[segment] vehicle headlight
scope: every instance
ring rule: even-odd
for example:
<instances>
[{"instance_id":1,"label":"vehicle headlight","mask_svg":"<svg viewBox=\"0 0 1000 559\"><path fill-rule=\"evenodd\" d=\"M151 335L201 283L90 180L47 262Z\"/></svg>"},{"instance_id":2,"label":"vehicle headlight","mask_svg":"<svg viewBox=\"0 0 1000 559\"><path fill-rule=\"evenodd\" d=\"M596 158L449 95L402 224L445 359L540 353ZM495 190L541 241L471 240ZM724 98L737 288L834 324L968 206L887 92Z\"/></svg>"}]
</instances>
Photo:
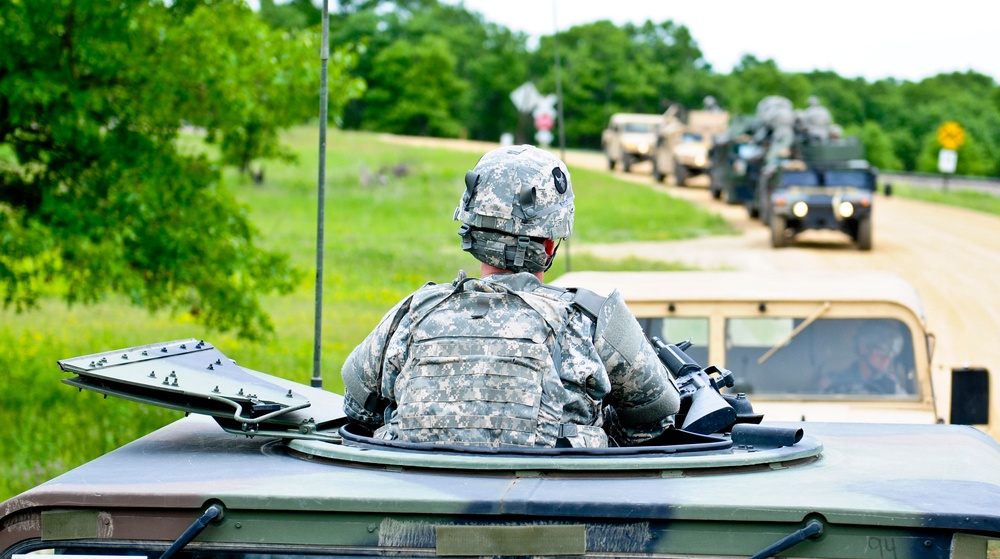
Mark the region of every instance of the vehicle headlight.
<instances>
[{"instance_id":1,"label":"vehicle headlight","mask_svg":"<svg viewBox=\"0 0 1000 559\"><path fill-rule=\"evenodd\" d=\"M854 213L854 206L851 202L843 201L838 206L838 212L842 217L847 218L851 217Z\"/></svg>"},{"instance_id":2,"label":"vehicle headlight","mask_svg":"<svg viewBox=\"0 0 1000 559\"><path fill-rule=\"evenodd\" d=\"M703 166L706 164L706 160L705 156L700 155L695 157L694 162L696 166Z\"/></svg>"},{"instance_id":3,"label":"vehicle headlight","mask_svg":"<svg viewBox=\"0 0 1000 559\"><path fill-rule=\"evenodd\" d=\"M809 208L807 203L803 201L799 201L792 205L792 212L796 217L800 218L804 217L808 214Z\"/></svg>"},{"instance_id":4,"label":"vehicle headlight","mask_svg":"<svg viewBox=\"0 0 1000 559\"><path fill-rule=\"evenodd\" d=\"M647 153L650 147L646 144L638 144L636 147L636 151L643 154Z\"/></svg>"}]
</instances>

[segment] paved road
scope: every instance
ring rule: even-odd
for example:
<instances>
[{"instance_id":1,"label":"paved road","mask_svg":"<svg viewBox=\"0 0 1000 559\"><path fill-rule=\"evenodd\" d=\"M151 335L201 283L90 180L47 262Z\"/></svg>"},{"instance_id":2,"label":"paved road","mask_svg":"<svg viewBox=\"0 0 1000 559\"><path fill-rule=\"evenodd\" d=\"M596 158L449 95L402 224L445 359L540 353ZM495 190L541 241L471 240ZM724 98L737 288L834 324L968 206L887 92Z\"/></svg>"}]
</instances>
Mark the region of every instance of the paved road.
<instances>
[{"instance_id":1,"label":"paved road","mask_svg":"<svg viewBox=\"0 0 1000 559\"><path fill-rule=\"evenodd\" d=\"M879 196L874 203L872 252L859 252L846 237L833 232L809 232L801 235L793 246L777 250L770 247L768 230L739 206L730 206L711 198L706 188L656 185L649 175L648 163L635 166L631 175L615 171L621 177L700 205L726 217L743 234L735 237L717 237L671 242L643 242L609 245L574 245L574 250L586 250L602 256L620 257L624 254L682 262L705 269L778 270L806 268L817 269L874 269L895 271L914 285L923 298L929 329L936 334L935 367L935 390L938 401L950 401L947 379L951 366L986 366L997 375L1000 371L1000 218L976 212L910 200ZM574 166L607 170L607 162L600 153L568 151L566 157L571 173ZM992 424L1000 423L1000 374L992 379ZM443 141L450 147L483 153L497 145L492 143ZM396 139L421 144L425 139Z\"/></svg>"}]
</instances>

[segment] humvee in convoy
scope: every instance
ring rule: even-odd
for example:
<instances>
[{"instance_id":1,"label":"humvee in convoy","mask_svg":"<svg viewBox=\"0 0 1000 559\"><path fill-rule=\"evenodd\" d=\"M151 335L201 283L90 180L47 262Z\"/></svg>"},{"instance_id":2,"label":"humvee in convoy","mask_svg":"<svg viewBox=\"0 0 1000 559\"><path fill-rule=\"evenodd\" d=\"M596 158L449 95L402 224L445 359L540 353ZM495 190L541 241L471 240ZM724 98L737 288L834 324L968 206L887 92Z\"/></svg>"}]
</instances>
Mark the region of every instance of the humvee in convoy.
<instances>
[{"instance_id":1,"label":"humvee in convoy","mask_svg":"<svg viewBox=\"0 0 1000 559\"><path fill-rule=\"evenodd\" d=\"M875 170L865 159L863 145L854 137L826 142L821 145L803 146L799 160L783 162L770 171L760 185L758 194L762 221L770 225L772 247L779 248L789 245L800 232L811 230L832 230L844 233L854 241L860 251L872 250L872 209L877 180Z\"/></svg>"},{"instance_id":2,"label":"humvee in convoy","mask_svg":"<svg viewBox=\"0 0 1000 559\"><path fill-rule=\"evenodd\" d=\"M615 113L610 119L608 126L602 133L602 149L608 161L608 168L614 170L618 165L623 172L630 172L632 164L649 160L656 141L656 132L662 121L662 115L652 114L622 113Z\"/></svg>"},{"instance_id":3,"label":"humvee in convoy","mask_svg":"<svg viewBox=\"0 0 1000 559\"><path fill-rule=\"evenodd\" d=\"M732 372L734 383L729 392L746 394L765 417L772 420L910 423L959 423L976 425L1000 440L1000 430L991 418L988 370L959 368L951 371L951 378L932 378L933 334L929 332L919 295L911 285L896 274L872 270L826 271L734 272L571 272L555 280L555 285L584 287L605 295L617 288L648 334L673 342L690 339L692 346L686 350L696 361L715 364ZM871 351L873 359L881 359L882 375L869 369L871 380L857 378L845 381L845 371L852 370ZM934 397L951 392L948 400Z\"/></svg>"},{"instance_id":4,"label":"humvee in convoy","mask_svg":"<svg viewBox=\"0 0 1000 559\"><path fill-rule=\"evenodd\" d=\"M710 189L714 197L745 205L749 214L770 228L772 246L779 248L789 245L798 234L810 230L835 230L848 235L862 251L872 250L872 226L871 215L876 185L876 169L865 160L865 148L858 137L843 138L839 127L833 123L829 112L813 97L807 109L796 111L788 99L776 95L761 99L754 116L741 118L720 138L711 156L718 171L712 174Z\"/></svg>"},{"instance_id":5,"label":"humvee in convoy","mask_svg":"<svg viewBox=\"0 0 1000 559\"><path fill-rule=\"evenodd\" d=\"M712 166L710 151L717 136L726 132L728 126L729 116L727 112L716 110L697 110L689 111L681 118L669 109L663 116L663 122L659 128L652 156L653 166L653 177L658 182L662 182L669 176L677 186L684 186L689 178L708 173Z\"/></svg>"}]
</instances>

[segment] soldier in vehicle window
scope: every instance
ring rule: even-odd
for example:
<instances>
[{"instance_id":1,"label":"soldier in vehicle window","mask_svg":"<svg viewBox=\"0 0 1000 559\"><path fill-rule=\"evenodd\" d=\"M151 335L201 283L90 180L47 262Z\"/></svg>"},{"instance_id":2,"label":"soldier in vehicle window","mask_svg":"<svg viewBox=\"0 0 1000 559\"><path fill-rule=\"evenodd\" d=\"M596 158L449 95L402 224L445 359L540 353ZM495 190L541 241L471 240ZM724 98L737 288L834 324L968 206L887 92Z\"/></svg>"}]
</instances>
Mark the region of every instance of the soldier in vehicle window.
<instances>
[{"instance_id":1,"label":"soldier in vehicle window","mask_svg":"<svg viewBox=\"0 0 1000 559\"><path fill-rule=\"evenodd\" d=\"M903 347L903 340L897 328L884 320L872 320L864 323L855 334L853 342L858 356L847 368L836 372L823 379L821 386L821 392L835 394L864 394L903 395L909 392L903 387L907 376L897 359Z\"/></svg>"},{"instance_id":2,"label":"soldier in vehicle window","mask_svg":"<svg viewBox=\"0 0 1000 559\"><path fill-rule=\"evenodd\" d=\"M678 389L617 291L605 299L585 290L568 290L542 284L543 274L552 264L559 241L571 235L574 215L573 190L565 164L546 151L530 146L511 146L489 151L465 177L466 190L453 216L461 225L462 248L480 260L482 279L467 278L463 270L452 284L427 284L395 306L346 360L342 373L345 385L345 413L354 421L371 428L377 438L423 443L529 447L634 445L652 439L670 427L679 408Z\"/></svg>"}]
</instances>

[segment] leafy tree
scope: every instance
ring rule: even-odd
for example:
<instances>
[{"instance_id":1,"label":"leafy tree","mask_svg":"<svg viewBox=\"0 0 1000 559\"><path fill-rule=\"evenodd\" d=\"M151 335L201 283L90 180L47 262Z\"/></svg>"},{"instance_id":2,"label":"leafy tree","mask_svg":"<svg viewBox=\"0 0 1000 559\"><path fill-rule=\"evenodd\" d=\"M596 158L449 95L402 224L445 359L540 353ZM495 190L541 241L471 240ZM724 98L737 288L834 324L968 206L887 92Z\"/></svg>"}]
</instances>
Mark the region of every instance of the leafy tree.
<instances>
[{"instance_id":1,"label":"leafy tree","mask_svg":"<svg viewBox=\"0 0 1000 559\"><path fill-rule=\"evenodd\" d=\"M42 292L59 292L70 302L93 302L110 293L122 293L144 308L189 311L200 321L220 330L236 329L244 336L260 336L272 327L258 300L265 293L290 291L297 275L282 254L261 249L246 212L220 185L220 168L206 156L180 149L178 140L182 122L206 125L220 139L254 123L277 128L270 101L253 97L274 94L284 79L291 90L315 88L317 70L307 74L297 64L311 45L302 37L279 36L255 21L252 12L234 0L75 2L68 0L15 0L0 4L0 153L8 153L0 168L0 285L5 305L30 309ZM291 52L276 60L247 55L252 42L266 42L265 53L274 54L279 43ZM334 81L332 98L342 100L347 96L348 82ZM348 61L335 58L333 75L340 79Z\"/></svg>"},{"instance_id":2,"label":"leafy tree","mask_svg":"<svg viewBox=\"0 0 1000 559\"><path fill-rule=\"evenodd\" d=\"M443 39L427 36L415 44L401 39L378 54L374 62L366 102L365 121L372 129L404 134L453 137L460 135L465 127L450 108L451 100L462 98L468 85L454 74L456 59Z\"/></svg>"},{"instance_id":3,"label":"leafy tree","mask_svg":"<svg viewBox=\"0 0 1000 559\"><path fill-rule=\"evenodd\" d=\"M169 48L176 53L165 66L165 70L186 75L194 87L184 112L189 123L208 129L210 142L218 142L225 162L248 174L252 160L274 158L288 159L291 155L279 144L278 133L281 129L315 117L318 106L316 102L320 68L318 57L320 43L317 32L273 30L244 6L228 2L193 10L169 37ZM362 83L346 78L346 71L354 62L354 55L345 47L331 53L330 82L345 85L335 88L330 95L331 114L338 114L349 97L360 93ZM208 63L203 62L204 53L214 53Z\"/></svg>"},{"instance_id":4,"label":"leafy tree","mask_svg":"<svg viewBox=\"0 0 1000 559\"><path fill-rule=\"evenodd\" d=\"M866 149L866 159L874 166L882 170L902 170L902 162L896 157L892 138L874 121L867 121L860 127L856 125L845 128L845 135L856 135L860 137Z\"/></svg>"},{"instance_id":5,"label":"leafy tree","mask_svg":"<svg viewBox=\"0 0 1000 559\"><path fill-rule=\"evenodd\" d=\"M289 30L301 30L322 24L322 11L315 6L311 0L293 0L275 5L274 0L261 0L260 5L259 17L273 27Z\"/></svg>"},{"instance_id":6,"label":"leafy tree","mask_svg":"<svg viewBox=\"0 0 1000 559\"><path fill-rule=\"evenodd\" d=\"M761 61L751 55L745 55L729 76L725 85L725 96L729 103L730 111L734 113L753 114L758 103L766 96L775 95L786 97L796 106L804 106L811 90L809 82L802 74L788 74L781 71L773 60Z\"/></svg>"}]
</instances>

